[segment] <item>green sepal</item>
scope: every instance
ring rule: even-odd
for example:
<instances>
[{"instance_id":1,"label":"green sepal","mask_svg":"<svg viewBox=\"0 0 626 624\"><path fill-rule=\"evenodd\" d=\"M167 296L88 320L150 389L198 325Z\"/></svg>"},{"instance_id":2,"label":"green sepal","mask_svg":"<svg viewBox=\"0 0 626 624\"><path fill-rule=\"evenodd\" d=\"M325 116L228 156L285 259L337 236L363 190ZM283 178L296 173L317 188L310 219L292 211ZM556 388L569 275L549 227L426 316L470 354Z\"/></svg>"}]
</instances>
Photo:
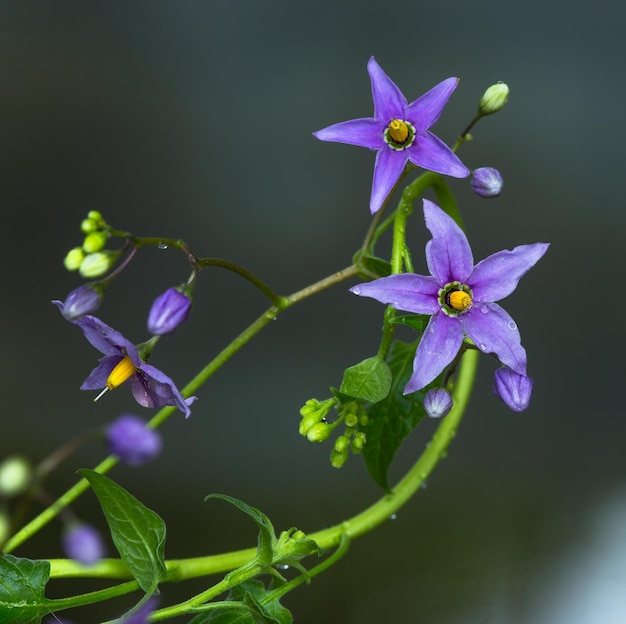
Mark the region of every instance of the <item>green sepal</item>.
<instances>
[{"instance_id":1,"label":"green sepal","mask_svg":"<svg viewBox=\"0 0 626 624\"><path fill-rule=\"evenodd\" d=\"M36 561L7 554L0 556L0 624L40 624L42 617L54 610L54 601L46 599L44 595L45 587L49 579L50 565L47 561Z\"/></svg>"},{"instance_id":2,"label":"green sepal","mask_svg":"<svg viewBox=\"0 0 626 624\"><path fill-rule=\"evenodd\" d=\"M401 316L396 316L390 319L390 322L396 324L400 324L408 326L417 331L423 333L431 317L427 315L403 315Z\"/></svg>"},{"instance_id":3,"label":"green sepal","mask_svg":"<svg viewBox=\"0 0 626 624\"><path fill-rule=\"evenodd\" d=\"M343 394L358 399L372 403L376 403L384 399L389 393L391 386L392 378L392 374L387 363L380 356L374 356L346 369L343 378L339 391Z\"/></svg>"},{"instance_id":4,"label":"green sepal","mask_svg":"<svg viewBox=\"0 0 626 624\"><path fill-rule=\"evenodd\" d=\"M252 518L257 525L259 529L257 551L257 563L262 566L267 567L271 566L273 561L273 546L276 539L274 528L269 518L259 510L238 499L222 494L210 494L205 497L205 503L208 499L215 498L220 499L230 503Z\"/></svg>"},{"instance_id":5,"label":"green sepal","mask_svg":"<svg viewBox=\"0 0 626 624\"><path fill-rule=\"evenodd\" d=\"M281 604L278 598L272 598L272 592L274 588L274 579L267 590L262 581L254 579L245 582L231 589L226 600L230 604L220 608L218 604L212 609L193 618L188 624L291 624L293 620L292 613ZM233 602L240 602L240 606L234 606Z\"/></svg>"},{"instance_id":6,"label":"green sepal","mask_svg":"<svg viewBox=\"0 0 626 624\"><path fill-rule=\"evenodd\" d=\"M379 486L388 491L388 470L402 442L421 421L426 416L422 405L425 391L419 391L403 396L403 390L411 375L417 342L410 344L395 340L390 350L388 362L393 378L388 396L383 400L375 404L367 406L368 423L364 430L367 436L367 441L363 453L367 469L370 475Z\"/></svg>"},{"instance_id":7,"label":"green sepal","mask_svg":"<svg viewBox=\"0 0 626 624\"><path fill-rule=\"evenodd\" d=\"M111 532L111 537L122 559L139 585L147 594L158 593L158 584L165 574L164 548L166 535L165 523L158 514L148 508L118 484L101 474L87 469L82 469L77 472L89 482L100 503Z\"/></svg>"}]
</instances>

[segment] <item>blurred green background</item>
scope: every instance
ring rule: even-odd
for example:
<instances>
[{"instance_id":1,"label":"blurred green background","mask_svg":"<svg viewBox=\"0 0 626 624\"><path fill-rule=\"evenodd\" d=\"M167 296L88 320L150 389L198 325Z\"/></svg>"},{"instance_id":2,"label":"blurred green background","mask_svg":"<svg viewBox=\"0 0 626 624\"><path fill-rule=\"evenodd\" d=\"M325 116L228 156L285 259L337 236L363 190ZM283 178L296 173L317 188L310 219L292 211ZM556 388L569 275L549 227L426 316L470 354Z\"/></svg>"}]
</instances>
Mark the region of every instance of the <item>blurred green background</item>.
<instances>
[{"instance_id":1,"label":"blurred green background","mask_svg":"<svg viewBox=\"0 0 626 624\"><path fill-rule=\"evenodd\" d=\"M310 132L336 122L373 113L366 63L372 54L411 101L447 76L460 76L460 84L434 131L450 144L472 115L483 89L500 79L510 84L511 98L503 112L481 122L459 155L469 167L498 166L506 180L500 200L472 197L467 181L453 181L476 258L520 244L548 240L552 249L503 304L520 326L535 384L534 402L525 414L512 414L491 394L493 363L485 357L468 414L449 454L424 489L390 522L355 542L345 560L284 600L298 623L427 622L431 624L618 624L626 621L626 469L623 408L623 270L624 10L620 3L461 1L380 3L367 0L300 2L221 0L166 2L0 1L0 101L2 240L2 420L0 456L23 451L37 461L74 434L102 426L124 410L147 415L123 388L93 405L91 394L77 391L99 356L50 303L81 283L61 265L67 250L81 242L80 222L88 210L100 210L109 223L137 234L182 237L200 255L225 257L250 268L285 295L348 264L369 223L368 203L374 155L366 150L315 141ZM295 526L309 532L347 518L380 497L357 456L338 472L327 463L330 446L309 445L298 434L298 410L308 397L326 398L329 385L339 385L344 368L376 352L383 306L354 297L342 285L288 311L201 389L189 421L176 414L164 425L165 451L155 463L140 469L116 468L112 476L162 516L168 524L168 558L217 553L254 544L255 526L220 501L202 502L208 492L224 492L265 510L279 530ZM266 307L265 300L243 281L216 269L203 272L191 321L159 346L153 360L182 385ZM152 298L188 275L177 252L146 250L108 292L100 317L137 342L147 339L145 320ZM104 454L96 443L75 454L46 484L55 497L75 481L75 469L94 465ZM36 558L61 556L57 521L15 554ZM407 441L393 468L394 481L416 459L434 429L428 422ZM203 580L163 587L163 605L201 590ZM418 214L411 224L416 268L421 272L426 231ZM116 616L129 602L72 615L79 624ZM95 584L61 580L50 585L49 596L90 590ZM92 494L77 503L78 515L94 524L102 521Z\"/></svg>"}]
</instances>

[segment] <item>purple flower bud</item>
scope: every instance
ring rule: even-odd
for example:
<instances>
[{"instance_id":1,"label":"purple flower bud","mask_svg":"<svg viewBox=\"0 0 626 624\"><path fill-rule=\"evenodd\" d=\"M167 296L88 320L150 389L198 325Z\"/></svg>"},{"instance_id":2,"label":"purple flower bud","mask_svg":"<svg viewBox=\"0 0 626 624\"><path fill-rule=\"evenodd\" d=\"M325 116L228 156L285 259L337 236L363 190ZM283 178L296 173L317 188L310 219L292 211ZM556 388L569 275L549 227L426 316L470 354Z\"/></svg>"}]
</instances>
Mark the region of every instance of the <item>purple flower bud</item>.
<instances>
[{"instance_id":1,"label":"purple flower bud","mask_svg":"<svg viewBox=\"0 0 626 624\"><path fill-rule=\"evenodd\" d=\"M532 393L533 386L533 382L532 378L517 373L507 367L496 369L495 375L494 392L511 410L518 412L524 411L529 405Z\"/></svg>"},{"instance_id":2,"label":"purple flower bud","mask_svg":"<svg viewBox=\"0 0 626 624\"><path fill-rule=\"evenodd\" d=\"M130 414L123 414L109 425L106 431L106 437L111 453L116 455L128 465L137 466L153 459L161 452L162 442L159 432L146 426L146 422L140 417Z\"/></svg>"},{"instance_id":3,"label":"purple flower bud","mask_svg":"<svg viewBox=\"0 0 626 624\"><path fill-rule=\"evenodd\" d=\"M82 285L71 292L66 298L64 302L57 301L53 301L60 309L65 319L71 321L82 316L93 313L100 307L102 300L102 293L89 285Z\"/></svg>"},{"instance_id":4,"label":"purple flower bud","mask_svg":"<svg viewBox=\"0 0 626 624\"><path fill-rule=\"evenodd\" d=\"M500 173L497 169L489 167L477 168L473 173L470 184L473 191L478 195L484 198L493 198L499 196L502 190L503 183L503 179Z\"/></svg>"},{"instance_id":5,"label":"purple flower bud","mask_svg":"<svg viewBox=\"0 0 626 624\"><path fill-rule=\"evenodd\" d=\"M155 335L165 335L173 333L177 327L187 320L191 306L191 301L185 294L174 288L170 288L155 299L150 311L148 321L148 330Z\"/></svg>"},{"instance_id":6,"label":"purple flower bud","mask_svg":"<svg viewBox=\"0 0 626 624\"><path fill-rule=\"evenodd\" d=\"M101 535L99 531L89 524L76 522L68 526L64 533L62 540L63 549L68 557L84 565L93 565L103 558L105 551L104 543Z\"/></svg>"},{"instance_id":7,"label":"purple flower bud","mask_svg":"<svg viewBox=\"0 0 626 624\"><path fill-rule=\"evenodd\" d=\"M427 415L432 418L441 418L447 415L450 411L453 405L452 399L449 393L443 388L436 388L428 391L425 396L423 405Z\"/></svg>"}]
</instances>

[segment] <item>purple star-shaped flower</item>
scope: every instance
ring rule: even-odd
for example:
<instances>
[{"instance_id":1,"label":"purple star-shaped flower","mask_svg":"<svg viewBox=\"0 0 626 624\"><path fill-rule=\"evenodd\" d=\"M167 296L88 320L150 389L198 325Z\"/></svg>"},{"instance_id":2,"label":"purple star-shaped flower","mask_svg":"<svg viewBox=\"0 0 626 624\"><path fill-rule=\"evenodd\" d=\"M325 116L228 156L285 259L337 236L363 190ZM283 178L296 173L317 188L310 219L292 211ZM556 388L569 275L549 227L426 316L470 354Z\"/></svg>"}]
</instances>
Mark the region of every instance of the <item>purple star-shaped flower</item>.
<instances>
[{"instance_id":1,"label":"purple star-shaped flower","mask_svg":"<svg viewBox=\"0 0 626 624\"><path fill-rule=\"evenodd\" d=\"M447 145L428 130L435 124L448 100L458 83L458 78L448 78L410 104L397 86L386 74L372 56L368 63L374 106L374 117L355 119L333 125L312 134L320 140L351 144L377 150L370 203L370 210L373 215L378 211L400 177L408 161L422 168L454 177L461 178L468 176L469 171Z\"/></svg>"},{"instance_id":2,"label":"purple star-shaped flower","mask_svg":"<svg viewBox=\"0 0 626 624\"><path fill-rule=\"evenodd\" d=\"M504 298L514 291L520 279L545 253L549 245L545 243L537 243L495 253L475 265L471 249L464 233L452 218L431 201L424 199L424 214L427 226L433 236L426 246L426 259L431 276L425 276L408 273L389 276L353 287L351 293L370 297L401 310L431 316L416 352L412 375L404 390L405 394L419 390L431 382L451 363L461 347L464 337L469 337L482 352L495 354L501 362L520 375L526 376L526 356L517 326L507 312L494 302Z\"/></svg>"},{"instance_id":3,"label":"purple star-shaped flower","mask_svg":"<svg viewBox=\"0 0 626 624\"><path fill-rule=\"evenodd\" d=\"M104 355L99 361L99 365L93 370L81 386L81 390L99 390L105 388L112 372L127 356L135 368L129 379L134 398L142 406L151 408L169 405L177 407L188 417L191 411L189 407L196 397L184 399L171 378L155 367L144 362L140 357L135 345L118 332L94 316L86 315L71 322L81 328L87 340ZM62 310L63 303L59 301L52 301Z\"/></svg>"}]
</instances>

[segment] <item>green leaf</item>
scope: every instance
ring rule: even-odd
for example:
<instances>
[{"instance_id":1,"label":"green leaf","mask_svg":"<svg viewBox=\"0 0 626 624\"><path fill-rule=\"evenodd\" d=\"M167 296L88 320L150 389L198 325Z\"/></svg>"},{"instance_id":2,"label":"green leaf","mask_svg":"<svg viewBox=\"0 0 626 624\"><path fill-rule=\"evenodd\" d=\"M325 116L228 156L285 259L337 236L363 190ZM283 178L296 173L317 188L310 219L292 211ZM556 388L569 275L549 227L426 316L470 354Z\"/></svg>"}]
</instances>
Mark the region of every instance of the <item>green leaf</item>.
<instances>
[{"instance_id":1,"label":"green leaf","mask_svg":"<svg viewBox=\"0 0 626 624\"><path fill-rule=\"evenodd\" d=\"M236 602L241 603L241 607L230 605L208 611L193 618L189 624L291 624L293 620L292 614L280 602L278 598L272 598L273 585L268 590L262 581L253 579L245 582L231 589L226 600L231 603Z\"/></svg>"},{"instance_id":2,"label":"green leaf","mask_svg":"<svg viewBox=\"0 0 626 624\"><path fill-rule=\"evenodd\" d=\"M0 624L39 624L43 615L50 613L53 602L44 597L45 587L49 579L50 565L47 561L35 561L23 558L18 558L8 554L0 557Z\"/></svg>"},{"instance_id":3,"label":"green leaf","mask_svg":"<svg viewBox=\"0 0 626 624\"><path fill-rule=\"evenodd\" d=\"M425 414L422 404L424 395L424 390L404 396L402 392L410 377L417 343L408 344L400 341L394 341L389 356L389 366L393 376L390 392L384 400L366 407L369 420L366 430L367 440L364 450L364 457L368 471L375 482L385 490L389 490L387 473L390 465L402 442L420 422Z\"/></svg>"},{"instance_id":4,"label":"green leaf","mask_svg":"<svg viewBox=\"0 0 626 624\"><path fill-rule=\"evenodd\" d=\"M344 394L359 399L373 403L380 401L388 395L391 385L392 375L388 365L382 358L376 356L367 359L345 370L342 382L339 391Z\"/></svg>"},{"instance_id":5,"label":"green leaf","mask_svg":"<svg viewBox=\"0 0 626 624\"><path fill-rule=\"evenodd\" d=\"M369 272L382 277L389 276L391 273L391 264L387 261L373 255L366 253L360 256L359 257L358 253L354 256L353 261L358 263L359 268L362 268ZM360 275L370 280L372 276L362 272L361 271Z\"/></svg>"},{"instance_id":6,"label":"green leaf","mask_svg":"<svg viewBox=\"0 0 626 624\"><path fill-rule=\"evenodd\" d=\"M426 315L404 315L402 316L397 316L391 319L390 323L401 324L406 325L419 332L422 333L425 329L431 317Z\"/></svg>"},{"instance_id":7,"label":"green leaf","mask_svg":"<svg viewBox=\"0 0 626 624\"><path fill-rule=\"evenodd\" d=\"M259 528L257 559L259 564L263 566L271 566L273 558L273 544L276 539L274 527L268 517L259 510L236 498L221 494L210 494L205 497L205 501L211 498L215 498L223 500L233 505L245 513L253 519Z\"/></svg>"},{"instance_id":8,"label":"green leaf","mask_svg":"<svg viewBox=\"0 0 626 624\"><path fill-rule=\"evenodd\" d=\"M99 501L110 529L113 541L121 557L140 586L147 593L154 593L157 589L158 584L165 574L164 549L166 534L165 522L156 513L148 508L123 488L107 477L91 470L83 469L77 471L89 482Z\"/></svg>"}]
</instances>

